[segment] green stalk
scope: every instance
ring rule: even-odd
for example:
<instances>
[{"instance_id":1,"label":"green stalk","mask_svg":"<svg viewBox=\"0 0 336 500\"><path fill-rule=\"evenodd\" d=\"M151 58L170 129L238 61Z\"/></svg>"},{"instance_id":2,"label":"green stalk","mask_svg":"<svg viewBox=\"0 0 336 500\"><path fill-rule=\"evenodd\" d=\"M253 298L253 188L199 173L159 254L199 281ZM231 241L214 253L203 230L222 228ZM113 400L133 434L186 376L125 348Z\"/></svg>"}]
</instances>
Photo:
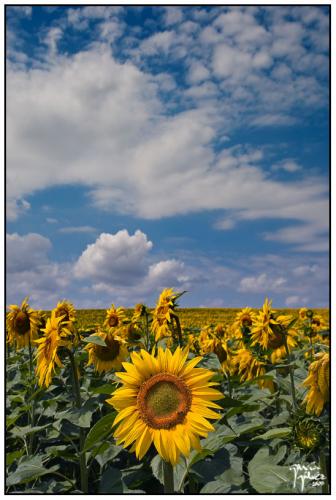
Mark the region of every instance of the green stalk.
<instances>
[{"instance_id":1,"label":"green stalk","mask_svg":"<svg viewBox=\"0 0 336 500\"><path fill-rule=\"evenodd\" d=\"M164 493L174 493L174 474L173 467L170 463L163 461L164 484Z\"/></svg>"},{"instance_id":2,"label":"green stalk","mask_svg":"<svg viewBox=\"0 0 336 500\"><path fill-rule=\"evenodd\" d=\"M33 385L33 367L32 350L30 338L29 339L29 369L30 375L29 394L30 392L29 397L31 397L33 390L32 383ZM30 406L30 410L28 413L30 422L29 422L31 427L33 427L35 418L34 411L34 404L35 406L34 400L32 400ZM28 444L29 454L33 454L33 444L34 434L30 434L28 440Z\"/></svg>"},{"instance_id":3,"label":"green stalk","mask_svg":"<svg viewBox=\"0 0 336 500\"><path fill-rule=\"evenodd\" d=\"M83 493L88 494L88 483L87 470L86 465L85 452L83 452L85 437L84 429L80 427L79 433L80 443L79 453L80 467L80 473L81 489ZM77 408L80 409L81 407L81 402L80 387L79 382L76 362L73 353L68 349L68 354L70 359L73 377L73 383L75 398L75 403Z\"/></svg>"},{"instance_id":4,"label":"green stalk","mask_svg":"<svg viewBox=\"0 0 336 500\"><path fill-rule=\"evenodd\" d=\"M313 349L312 338L312 334L311 331L309 335L310 341L310 348L311 346L310 353L310 362L313 362Z\"/></svg>"},{"instance_id":5,"label":"green stalk","mask_svg":"<svg viewBox=\"0 0 336 500\"><path fill-rule=\"evenodd\" d=\"M179 346L182 348L183 347L182 332L181 326L180 323L179 318L177 315L173 314L172 313L172 317L175 321L178 337Z\"/></svg>"},{"instance_id":6,"label":"green stalk","mask_svg":"<svg viewBox=\"0 0 336 500\"><path fill-rule=\"evenodd\" d=\"M291 392L293 404L293 408L296 409L297 409L297 404L296 400L295 387L293 370L293 366L289 366L289 371L291 387ZM286 333L285 336L285 348L286 350L288 363L290 364L292 360L291 357L288 347Z\"/></svg>"},{"instance_id":7,"label":"green stalk","mask_svg":"<svg viewBox=\"0 0 336 500\"><path fill-rule=\"evenodd\" d=\"M148 318L148 314L146 310L145 314L145 318L146 332L146 346L147 352L150 352L150 340L149 329Z\"/></svg>"},{"instance_id":8,"label":"green stalk","mask_svg":"<svg viewBox=\"0 0 336 500\"><path fill-rule=\"evenodd\" d=\"M232 387L231 383L230 374L228 371L226 374L228 386L229 397L232 398Z\"/></svg>"},{"instance_id":9,"label":"green stalk","mask_svg":"<svg viewBox=\"0 0 336 500\"><path fill-rule=\"evenodd\" d=\"M328 478L326 462L325 454L323 449L321 449L320 452L319 456L319 460L321 472L326 478L327 479L323 482L322 489L322 493L324 494L328 494L329 492L329 478Z\"/></svg>"}]
</instances>

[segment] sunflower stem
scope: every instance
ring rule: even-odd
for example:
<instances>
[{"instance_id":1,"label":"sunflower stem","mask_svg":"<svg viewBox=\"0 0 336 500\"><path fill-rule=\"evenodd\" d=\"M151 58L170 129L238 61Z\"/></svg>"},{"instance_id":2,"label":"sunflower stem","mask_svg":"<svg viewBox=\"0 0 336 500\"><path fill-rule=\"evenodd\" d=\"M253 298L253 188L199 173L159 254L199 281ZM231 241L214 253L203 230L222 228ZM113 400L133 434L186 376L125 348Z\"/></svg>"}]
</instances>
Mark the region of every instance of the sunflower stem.
<instances>
[{"instance_id":1,"label":"sunflower stem","mask_svg":"<svg viewBox=\"0 0 336 500\"><path fill-rule=\"evenodd\" d=\"M85 452L83 452L85 437L84 429L80 427L79 432L80 448L79 450L80 470L81 491L86 494L88 493L88 483L87 470L86 465ZM75 403L77 408L80 409L81 407L81 401L80 388L78 376L77 365L72 351L67 350L70 359L73 377L73 383L75 398Z\"/></svg>"},{"instance_id":2,"label":"sunflower stem","mask_svg":"<svg viewBox=\"0 0 336 500\"><path fill-rule=\"evenodd\" d=\"M226 374L228 386L229 397L232 398L232 386L229 372L226 373Z\"/></svg>"},{"instance_id":3,"label":"sunflower stem","mask_svg":"<svg viewBox=\"0 0 336 500\"><path fill-rule=\"evenodd\" d=\"M164 484L164 493L174 493L174 472L173 467L169 462L163 461Z\"/></svg>"},{"instance_id":4,"label":"sunflower stem","mask_svg":"<svg viewBox=\"0 0 336 500\"><path fill-rule=\"evenodd\" d=\"M293 404L293 408L296 409L297 407L296 396L295 391L295 387L293 370L293 366L289 366L289 371L291 388L291 392ZM285 333L285 348L286 350L288 363L291 364L292 359L290 354L287 342L287 337Z\"/></svg>"},{"instance_id":5,"label":"sunflower stem","mask_svg":"<svg viewBox=\"0 0 336 500\"><path fill-rule=\"evenodd\" d=\"M325 454L323 449L321 449L320 452L319 457L319 461L321 473L325 476L326 479L325 480L323 483L322 488L322 493L324 494L328 494L329 492L329 481L327 468Z\"/></svg>"},{"instance_id":6,"label":"sunflower stem","mask_svg":"<svg viewBox=\"0 0 336 500\"><path fill-rule=\"evenodd\" d=\"M148 314L146 310L145 314L145 318L146 332L146 346L147 352L150 352L150 342L149 329L148 318Z\"/></svg>"},{"instance_id":7,"label":"sunflower stem","mask_svg":"<svg viewBox=\"0 0 336 500\"><path fill-rule=\"evenodd\" d=\"M29 392L30 399L33 391L33 369L32 354L32 350L30 338L29 339L29 345L28 343L29 351L29 373L30 375ZM30 404L30 410L28 413L30 422L29 422L31 427L35 426L34 425L34 399ZM34 435L32 432L29 436L28 440L28 444L29 454L32 454L33 450L33 443Z\"/></svg>"},{"instance_id":8,"label":"sunflower stem","mask_svg":"<svg viewBox=\"0 0 336 500\"><path fill-rule=\"evenodd\" d=\"M179 346L182 348L183 346L182 334L181 325L179 319L179 317L173 313L172 318L174 318L176 326L178 337Z\"/></svg>"}]
</instances>

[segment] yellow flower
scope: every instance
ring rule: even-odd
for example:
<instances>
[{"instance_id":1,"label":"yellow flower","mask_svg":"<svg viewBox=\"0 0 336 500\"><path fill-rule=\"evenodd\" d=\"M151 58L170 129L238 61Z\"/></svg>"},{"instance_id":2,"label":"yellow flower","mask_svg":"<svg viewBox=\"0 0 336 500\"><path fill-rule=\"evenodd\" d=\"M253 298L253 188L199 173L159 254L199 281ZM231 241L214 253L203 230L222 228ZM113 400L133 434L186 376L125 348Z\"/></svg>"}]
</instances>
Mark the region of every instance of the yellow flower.
<instances>
[{"instance_id":1,"label":"yellow flower","mask_svg":"<svg viewBox=\"0 0 336 500\"><path fill-rule=\"evenodd\" d=\"M214 428L206 419L218 419L220 415L210 408L221 409L214 401L224 397L218 390L211 387L217 384L211 381L213 373L207 369L195 367L202 358L198 356L187 362L188 350L178 347L173 355L169 349L164 350L160 347L156 357L143 350L139 353L133 352L131 356L132 363L122 363L126 371L115 374L123 381L123 386L117 389L108 401L119 412L113 424L118 426L114 433L118 445L122 444L125 448L132 445L130 451L135 453L140 461L153 443L162 458L173 465L179 463L180 455L188 456L192 449L200 449L200 437L206 437Z\"/></svg>"},{"instance_id":2,"label":"yellow flower","mask_svg":"<svg viewBox=\"0 0 336 500\"><path fill-rule=\"evenodd\" d=\"M68 332L64 331L61 317L56 317L55 312L52 310L51 317L47 319L46 328L41 330L44 332L44 336L34 342L38 344L38 347L36 356L37 364L36 373L38 377L38 382L40 386L48 387L50 384L57 365L59 367L63 366L61 361L58 356L57 351L60 346L68 346L68 342L66 338Z\"/></svg>"},{"instance_id":3,"label":"yellow flower","mask_svg":"<svg viewBox=\"0 0 336 500\"><path fill-rule=\"evenodd\" d=\"M240 377L241 382L248 381L252 381L258 377L263 377L266 373L266 364L254 357L253 353L247 349L242 348L238 350L231 360L230 367L232 376L238 374ZM261 379L257 381L259 388L268 388L272 393L274 389L273 381L265 379Z\"/></svg>"},{"instance_id":4,"label":"yellow flower","mask_svg":"<svg viewBox=\"0 0 336 500\"><path fill-rule=\"evenodd\" d=\"M307 316L306 315L308 309L306 308L301 308L299 311L299 317L301 320L305 320Z\"/></svg>"},{"instance_id":5,"label":"yellow flower","mask_svg":"<svg viewBox=\"0 0 336 500\"><path fill-rule=\"evenodd\" d=\"M143 304L136 304L133 315L132 320L134 322L139 322L143 316L145 316L147 311L146 306Z\"/></svg>"},{"instance_id":6,"label":"yellow flower","mask_svg":"<svg viewBox=\"0 0 336 500\"><path fill-rule=\"evenodd\" d=\"M170 326L172 319L171 315L176 313L174 310L175 304L175 300L177 296L174 292L172 288L168 288L163 290L160 296L155 309L153 313L153 320L151 326L151 330L155 335L155 340L157 341L164 337L172 335L171 334Z\"/></svg>"},{"instance_id":7,"label":"yellow flower","mask_svg":"<svg viewBox=\"0 0 336 500\"><path fill-rule=\"evenodd\" d=\"M126 319L125 313L125 309L121 307L117 308L115 308L114 304L112 304L110 310L109 308L106 312L106 318L103 324L107 329L119 328L119 327L123 325Z\"/></svg>"},{"instance_id":8,"label":"yellow flower","mask_svg":"<svg viewBox=\"0 0 336 500\"><path fill-rule=\"evenodd\" d=\"M8 341L11 345L15 345L17 350L18 349L28 346L36 338L38 330L39 318L38 312L29 307L26 297L20 306L14 305L9 306L10 311L7 316Z\"/></svg>"},{"instance_id":9,"label":"yellow flower","mask_svg":"<svg viewBox=\"0 0 336 500\"><path fill-rule=\"evenodd\" d=\"M67 329L71 328L72 324L76 319L76 313L73 304L68 301L64 300L60 302L59 301L55 309L55 315L56 317L60 317L62 318L62 322L67 323Z\"/></svg>"},{"instance_id":10,"label":"yellow flower","mask_svg":"<svg viewBox=\"0 0 336 500\"><path fill-rule=\"evenodd\" d=\"M252 325L253 321L255 321L257 316L253 309L249 307L244 307L240 312L236 314L236 317L233 325L234 329L239 330L239 332L242 327L246 327L250 328Z\"/></svg>"},{"instance_id":11,"label":"yellow flower","mask_svg":"<svg viewBox=\"0 0 336 500\"><path fill-rule=\"evenodd\" d=\"M300 448L307 451L314 449L323 442L323 435L325 434L325 430L318 420L311 417L305 417L296 422L293 428L294 438L295 444Z\"/></svg>"},{"instance_id":12,"label":"yellow flower","mask_svg":"<svg viewBox=\"0 0 336 500\"><path fill-rule=\"evenodd\" d=\"M93 364L97 372L101 373L102 372L112 370L112 369L117 370L122 368L122 362L127 358L128 354L127 345L124 339L118 335L110 331L111 332L98 332L93 335L99 337L105 341L106 346L98 345L90 342L85 348L88 352L89 357L88 360L88 365Z\"/></svg>"},{"instance_id":13,"label":"yellow flower","mask_svg":"<svg viewBox=\"0 0 336 500\"><path fill-rule=\"evenodd\" d=\"M277 323L274 319L274 311L271 309L272 301L270 301L266 298L262 309L254 319L252 324L251 335L251 345L253 346L258 344L265 349L269 349L269 345L272 340L275 336L273 331L271 325Z\"/></svg>"},{"instance_id":14,"label":"yellow flower","mask_svg":"<svg viewBox=\"0 0 336 500\"><path fill-rule=\"evenodd\" d=\"M289 315L279 315L276 320L276 324L272 324L271 327L274 335L269 339L268 349L272 349L273 351L270 357L271 362L275 363L279 362L288 355L285 346L285 340L287 343L288 351L290 351L297 346L298 332L293 328L288 328L289 325L293 318Z\"/></svg>"},{"instance_id":15,"label":"yellow flower","mask_svg":"<svg viewBox=\"0 0 336 500\"><path fill-rule=\"evenodd\" d=\"M315 361L313 361L309 367L308 375L303 384L305 386L309 388L307 393L303 402L306 406L307 413L311 414L313 413L318 416L321 414L325 404L329 400L330 364L329 353L323 353L321 352L315 355Z\"/></svg>"}]
</instances>

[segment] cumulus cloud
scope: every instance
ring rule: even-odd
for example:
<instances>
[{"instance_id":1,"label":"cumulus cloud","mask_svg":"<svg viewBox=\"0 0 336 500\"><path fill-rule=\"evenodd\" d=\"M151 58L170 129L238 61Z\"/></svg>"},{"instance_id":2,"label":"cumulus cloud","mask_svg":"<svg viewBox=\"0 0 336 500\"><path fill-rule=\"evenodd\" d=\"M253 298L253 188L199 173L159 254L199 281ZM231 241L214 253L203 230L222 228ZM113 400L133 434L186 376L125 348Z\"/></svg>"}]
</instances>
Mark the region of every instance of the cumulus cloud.
<instances>
[{"instance_id":1,"label":"cumulus cloud","mask_svg":"<svg viewBox=\"0 0 336 500\"><path fill-rule=\"evenodd\" d=\"M152 247L152 242L147 240L147 236L138 229L133 235L129 235L128 230L122 230L114 234L102 233L93 244L88 245L75 264L74 271L76 277L82 279L88 278L96 282L101 282L113 286L118 285L127 286L132 285L138 280L146 274L145 258Z\"/></svg>"}]
</instances>

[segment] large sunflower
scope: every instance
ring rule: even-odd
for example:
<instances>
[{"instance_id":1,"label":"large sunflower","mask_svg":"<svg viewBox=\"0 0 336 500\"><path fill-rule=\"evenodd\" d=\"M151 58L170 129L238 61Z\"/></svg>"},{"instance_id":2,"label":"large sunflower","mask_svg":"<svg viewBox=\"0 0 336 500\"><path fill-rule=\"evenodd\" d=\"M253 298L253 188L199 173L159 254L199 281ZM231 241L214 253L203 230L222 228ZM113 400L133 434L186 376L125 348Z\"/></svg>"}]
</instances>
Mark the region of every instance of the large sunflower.
<instances>
[{"instance_id":1,"label":"large sunflower","mask_svg":"<svg viewBox=\"0 0 336 500\"><path fill-rule=\"evenodd\" d=\"M100 373L106 371L122 369L122 362L127 358L128 354L127 345L124 339L112 332L98 332L93 335L102 338L105 342L106 346L96 345L98 344L90 343L85 347L89 354L88 365L94 364L96 371Z\"/></svg>"},{"instance_id":2,"label":"large sunflower","mask_svg":"<svg viewBox=\"0 0 336 500\"><path fill-rule=\"evenodd\" d=\"M131 356L132 363L122 363L126 371L115 374L123 381L123 386L117 389L107 402L116 408L119 412L113 424L118 426L114 433L117 443L127 447L132 445L130 451L135 451L137 457L140 461L153 443L162 458L173 465L179 462L180 454L188 456L192 448L200 449L200 437L206 437L214 428L206 419L219 419L219 414L212 410L221 408L214 401L224 397L218 390L212 388L216 383L210 381L213 375L212 371L202 368L194 368L202 357L195 357L187 363L188 350L178 347L173 355L169 349L164 350L160 347L156 357L143 350L139 353L133 352Z\"/></svg>"},{"instance_id":3,"label":"large sunflower","mask_svg":"<svg viewBox=\"0 0 336 500\"><path fill-rule=\"evenodd\" d=\"M39 320L39 313L28 306L27 298L22 301L21 306L15 305L10 305L9 307L10 311L7 316L8 341L11 345L15 345L17 349L28 346L36 338L38 330Z\"/></svg>"},{"instance_id":4,"label":"large sunflower","mask_svg":"<svg viewBox=\"0 0 336 500\"><path fill-rule=\"evenodd\" d=\"M309 388L308 393L307 393L303 402L306 406L307 413L314 414L318 416L321 414L325 404L329 400L330 370L330 364L329 353L323 353L321 352L315 355L315 361L313 361L309 367L309 372L307 377L303 383L303 385Z\"/></svg>"},{"instance_id":5,"label":"large sunflower","mask_svg":"<svg viewBox=\"0 0 336 500\"><path fill-rule=\"evenodd\" d=\"M58 348L62 346L68 347L69 343L66 338L69 332L63 329L63 321L61 317L56 317L55 312L52 310L51 317L47 319L46 328L41 330L44 332L44 336L35 341L38 345L36 357L37 363L36 373L38 377L38 382L40 386L48 387L51 382L53 374L57 366L62 367L62 363L57 353Z\"/></svg>"},{"instance_id":6,"label":"large sunflower","mask_svg":"<svg viewBox=\"0 0 336 500\"><path fill-rule=\"evenodd\" d=\"M125 313L125 309L121 307L116 308L112 303L110 310L109 308L106 312L106 316L105 320L103 324L107 329L119 328L125 323L126 319Z\"/></svg>"},{"instance_id":7,"label":"large sunflower","mask_svg":"<svg viewBox=\"0 0 336 500\"><path fill-rule=\"evenodd\" d=\"M175 309L175 301L177 296L174 292L172 288L168 288L163 290L160 296L154 311L153 314L153 320L151 325L151 329L155 336L156 341L164 337L171 336L171 332L170 328L172 320L172 314L176 314Z\"/></svg>"}]
</instances>

